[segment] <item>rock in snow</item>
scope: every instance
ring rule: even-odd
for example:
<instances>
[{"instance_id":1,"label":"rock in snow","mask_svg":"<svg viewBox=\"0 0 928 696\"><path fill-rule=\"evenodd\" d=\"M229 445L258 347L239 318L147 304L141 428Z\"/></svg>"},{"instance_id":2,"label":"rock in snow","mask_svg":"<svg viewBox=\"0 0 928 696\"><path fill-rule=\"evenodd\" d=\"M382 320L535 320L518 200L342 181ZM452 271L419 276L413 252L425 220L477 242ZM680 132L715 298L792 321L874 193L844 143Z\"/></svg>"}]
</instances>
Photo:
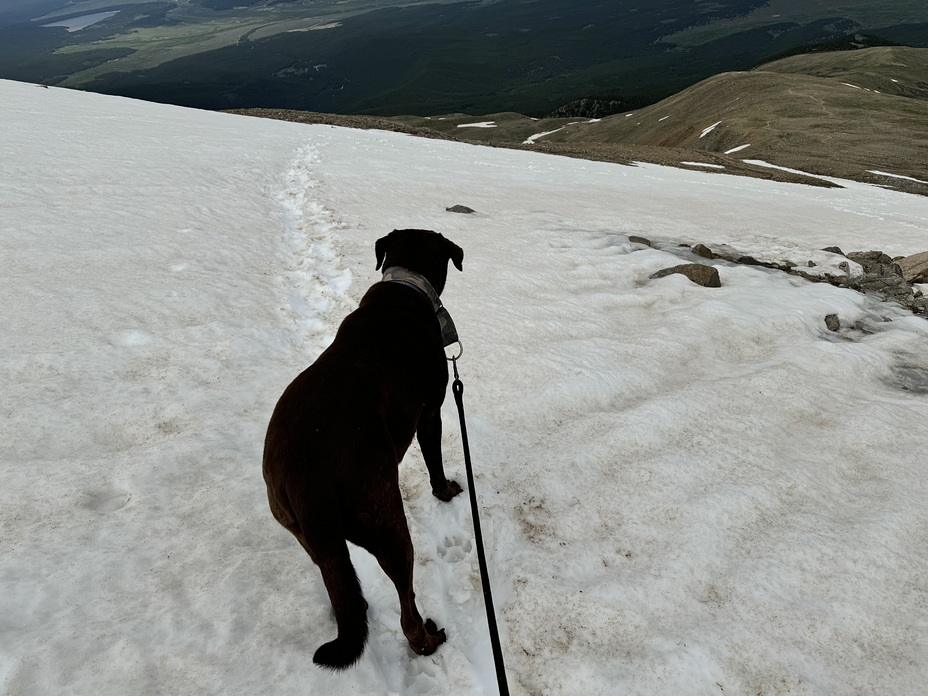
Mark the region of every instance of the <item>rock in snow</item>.
<instances>
[{"instance_id":1,"label":"rock in snow","mask_svg":"<svg viewBox=\"0 0 928 696\"><path fill-rule=\"evenodd\" d=\"M717 288L721 286L720 278L718 270L714 267L701 264L683 264L673 267L664 269L655 273L650 276L651 279L657 279L676 274L681 274L685 276L695 283L707 287Z\"/></svg>"}]
</instances>

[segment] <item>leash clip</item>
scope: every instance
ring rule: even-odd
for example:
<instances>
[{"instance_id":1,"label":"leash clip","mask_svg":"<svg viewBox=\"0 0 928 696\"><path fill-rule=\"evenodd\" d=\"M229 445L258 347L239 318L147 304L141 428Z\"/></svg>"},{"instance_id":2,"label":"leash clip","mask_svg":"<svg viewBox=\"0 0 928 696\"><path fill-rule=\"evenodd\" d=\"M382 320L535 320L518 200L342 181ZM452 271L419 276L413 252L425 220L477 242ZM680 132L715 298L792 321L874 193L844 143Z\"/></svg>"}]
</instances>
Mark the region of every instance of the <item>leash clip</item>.
<instances>
[{"instance_id":1,"label":"leash clip","mask_svg":"<svg viewBox=\"0 0 928 696\"><path fill-rule=\"evenodd\" d=\"M446 359L451 362L455 363L455 361L462 357L464 350L463 345L459 339L453 343L448 345L454 345L455 342L458 347L458 351L457 355L451 356L446 355ZM447 348L447 344L445 347Z\"/></svg>"}]
</instances>

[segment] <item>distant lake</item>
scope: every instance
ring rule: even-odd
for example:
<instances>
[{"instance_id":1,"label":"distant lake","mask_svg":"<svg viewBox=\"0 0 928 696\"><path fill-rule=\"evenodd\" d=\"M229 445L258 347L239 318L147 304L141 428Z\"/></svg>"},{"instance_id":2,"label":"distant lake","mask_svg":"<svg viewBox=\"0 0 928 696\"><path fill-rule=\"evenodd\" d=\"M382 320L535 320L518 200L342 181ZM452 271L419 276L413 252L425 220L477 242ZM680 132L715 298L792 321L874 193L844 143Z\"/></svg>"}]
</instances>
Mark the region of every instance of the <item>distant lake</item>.
<instances>
[{"instance_id":1,"label":"distant lake","mask_svg":"<svg viewBox=\"0 0 928 696\"><path fill-rule=\"evenodd\" d=\"M116 15L119 11L112 11L102 12L75 17L62 20L52 23L41 25L44 27L66 27L69 32L75 32Z\"/></svg>"}]
</instances>

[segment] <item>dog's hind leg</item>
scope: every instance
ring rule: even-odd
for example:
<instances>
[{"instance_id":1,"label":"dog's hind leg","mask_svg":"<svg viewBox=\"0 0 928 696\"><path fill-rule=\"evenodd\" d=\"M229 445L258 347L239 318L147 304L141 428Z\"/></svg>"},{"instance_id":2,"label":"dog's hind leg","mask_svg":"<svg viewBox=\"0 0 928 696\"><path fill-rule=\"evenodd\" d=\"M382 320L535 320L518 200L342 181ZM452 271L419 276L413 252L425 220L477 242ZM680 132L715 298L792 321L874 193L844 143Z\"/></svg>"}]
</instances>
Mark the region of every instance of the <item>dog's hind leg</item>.
<instances>
[{"instance_id":1,"label":"dog's hind leg","mask_svg":"<svg viewBox=\"0 0 928 696\"><path fill-rule=\"evenodd\" d=\"M317 648L313 660L317 665L334 670L342 670L351 667L362 655L368 634L367 607L356 572L350 558L342 527L332 510L308 505L303 495L289 496L286 488L272 490L269 486L269 499L274 516L298 541L319 568L329 596L338 627L338 638Z\"/></svg>"},{"instance_id":2,"label":"dog's hind leg","mask_svg":"<svg viewBox=\"0 0 928 696\"><path fill-rule=\"evenodd\" d=\"M338 628L338 638L319 647L314 655L313 661L318 665L335 670L347 669L357 662L363 652L368 633L367 612L367 603L364 599L359 581L349 555L347 545L342 541L340 547L331 552L321 552L317 547L311 555L319 567L333 608Z\"/></svg>"},{"instance_id":3,"label":"dog's hind leg","mask_svg":"<svg viewBox=\"0 0 928 696\"><path fill-rule=\"evenodd\" d=\"M423 621L416 604L413 586L413 575L414 553L401 498L397 489L397 495L388 506L388 513L381 518L378 524L365 525L348 538L374 555L381 567L394 584L398 595L401 614L400 619L401 627L411 647L418 655L431 655L446 638L445 629L439 630L432 619Z\"/></svg>"}]
</instances>

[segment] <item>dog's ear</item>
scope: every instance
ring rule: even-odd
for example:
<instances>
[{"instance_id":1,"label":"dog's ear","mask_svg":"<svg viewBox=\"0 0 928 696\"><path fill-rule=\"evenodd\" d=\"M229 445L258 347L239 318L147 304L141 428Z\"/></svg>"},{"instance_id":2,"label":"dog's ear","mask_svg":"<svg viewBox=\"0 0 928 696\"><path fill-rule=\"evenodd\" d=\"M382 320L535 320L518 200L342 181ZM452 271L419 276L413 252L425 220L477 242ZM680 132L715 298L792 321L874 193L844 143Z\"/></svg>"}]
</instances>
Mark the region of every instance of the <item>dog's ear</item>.
<instances>
[{"instance_id":1,"label":"dog's ear","mask_svg":"<svg viewBox=\"0 0 928 696\"><path fill-rule=\"evenodd\" d=\"M377 264L374 270L379 270L384 260L390 244L390 237L389 235L377 240L375 244L375 252Z\"/></svg>"},{"instance_id":2,"label":"dog's ear","mask_svg":"<svg viewBox=\"0 0 928 696\"><path fill-rule=\"evenodd\" d=\"M445 239L448 250L450 260L452 261L454 265L459 271L463 271L462 265L464 256L464 252L462 248L450 241L450 240Z\"/></svg>"}]
</instances>

